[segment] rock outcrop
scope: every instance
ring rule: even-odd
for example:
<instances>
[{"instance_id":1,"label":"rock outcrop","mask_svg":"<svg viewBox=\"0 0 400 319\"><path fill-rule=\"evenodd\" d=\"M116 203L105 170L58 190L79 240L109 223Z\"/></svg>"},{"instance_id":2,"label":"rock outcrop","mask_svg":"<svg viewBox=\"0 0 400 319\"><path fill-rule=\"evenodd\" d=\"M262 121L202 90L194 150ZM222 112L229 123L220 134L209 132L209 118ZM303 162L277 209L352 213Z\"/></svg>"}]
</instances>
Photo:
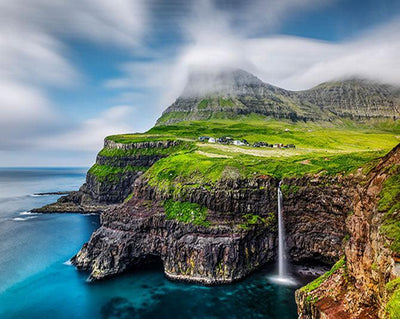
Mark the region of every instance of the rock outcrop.
<instances>
[{"instance_id":1,"label":"rock outcrop","mask_svg":"<svg viewBox=\"0 0 400 319\"><path fill-rule=\"evenodd\" d=\"M90 271L90 279L100 279L121 273L138 265L155 259L162 260L165 273L169 278L208 284L215 284L231 282L242 278L262 265L275 260L277 236L276 232L277 190L278 181L272 178L260 176L251 180L230 180L220 181L214 188L198 187L182 187L182 191L169 194L150 186L143 177L136 180L133 198L122 205L106 211L101 216L101 226L73 259L73 263L80 269ZM288 232L289 252L294 262L314 262L330 264L339 257L339 248L345 234L343 226L349 199L346 194L342 194L341 179L315 176L306 178L286 180L288 184L284 197L284 208L285 222ZM175 201L196 203L207 208L207 220L210 226L199 226L167 218L163 205L164 201L171 198ZM246 223L246 219L254 217L268 222ZM339 195L340 199L335 199Z\"/></svg>"},{"instance_id":2,"label":"rock outcrop","mask_svg":"<svg viewBox=\"0 0 400 319\"><path fill-rule=\"evenodd\" d=\"M118 274L138 265L158 259L163 261L165 274L170 278L207 284L215 284L231 282L239 279L266 262L273 260L275 250L273 232L267 228L260 229L256 231L240 231L229 225L213 227L203 227L166 219L164 209L160 203L133 199L122 206L103 213L101 219L102 225L92 236L90 240L71 261L80 269L91 271L90 279L99 279Z\"/></svg>"},{"instance_id":3,"label":"rock outcrop","mask_svg":"<svg viewBox=\"0 0 400 319\"><path fill-rule=\"evenodd\" d=\"M339 175L327 177L319 176L304 176L300 178L285 178L282 182L283 200L283 209L287 241L286 245L292 262L297 263L323 264L332 265L337 260L341 253L340 248L346 233L345 221L351 210L351 206L354 189L354 183L353 176L348 176L344 177Z\"/></svg>"},{"instance_id":4,"label":"rock outcrop","mask_svg":"<svg viewBox=\"0 0 400 319\"><path fill-rule=\"evenodd\" d=\"M344 258L342 264L319 280L301 289L296 292L296 299L299 309L299 318L399 318L391 313L387 313L387 301L393 291L389 292L386 285L400 276L398 254L390 248L392 240L383 234L381 230L385 217L385 209L378 209L382 189L388 179L399 173L400 157L400 144L386 156L380 162L368 175L364 182L357 185L353 203L352 214L346 219L346 227L349 235L343 246ZM399 222L398 212L394 211L393 216ZM398 193L393 200L398 201Z\"/></svg>"},{"instance_id":5,"label":"rock outcrop","mask_svg":"<svg viewBox=\"0 0 400 319\"><path fill-rule=\"evenodd\" d=\"M120 143L106 138L104 142L104 148L97 156L95 165L88 171L85 182L80 189L60 198L57 202L40 208L33 209L32 212L49 213L63 213L67 212L90 213L99 213L110 207L123 202L133 191L133 185L137 178L156 162L162 158L168 156L169 152L180 145L182 141L172 141L168 140L164 141L125 143Z\"/></svg>"}]
</instances>

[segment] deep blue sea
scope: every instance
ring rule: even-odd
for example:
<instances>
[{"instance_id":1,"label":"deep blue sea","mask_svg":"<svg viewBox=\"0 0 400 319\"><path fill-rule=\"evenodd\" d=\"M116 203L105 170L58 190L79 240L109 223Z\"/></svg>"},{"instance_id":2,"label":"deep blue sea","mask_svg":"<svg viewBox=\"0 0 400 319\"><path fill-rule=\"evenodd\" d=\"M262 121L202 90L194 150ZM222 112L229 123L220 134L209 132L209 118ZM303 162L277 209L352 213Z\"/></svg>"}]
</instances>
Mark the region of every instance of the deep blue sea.
<instances>
[{"instance_id":1,"label":"deep blue sea","mask_svg":"<svg viewBox=\"0 0 400 319\"><path fill-rule=\"evenodd\" d=\"M99 217L75 214L28 214L30 209L55 201L59 196L32 196L33 193L69 190L77 190L84 181L86 169L72 168L21 168L17 169L0 169L0 318L140 318L297 318L294 296L295 287L278 286L270 282L268 278L274 270L273 264L236 284L214 287L172 282L165 278L159 264L112 279L95 283L86 282L87 274L80 272L66 263L89 238L91 234L99 225Z\"/></svg>"}]
</instances>

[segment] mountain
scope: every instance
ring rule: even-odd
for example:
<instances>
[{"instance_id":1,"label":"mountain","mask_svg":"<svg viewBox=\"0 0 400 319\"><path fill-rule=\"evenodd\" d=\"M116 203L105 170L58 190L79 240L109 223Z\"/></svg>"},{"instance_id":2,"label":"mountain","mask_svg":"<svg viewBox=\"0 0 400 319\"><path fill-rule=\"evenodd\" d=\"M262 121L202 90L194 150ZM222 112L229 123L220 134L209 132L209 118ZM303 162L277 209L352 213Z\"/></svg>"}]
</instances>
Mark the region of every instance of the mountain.
<instances>
[{"instance_id":1,"label":"mountain","mask_svg":"<svg viewBox=\"0 0 400 319\"><path fill-rule=\"evenodd\" d=\"M89 280L101 280L153 263L161 264L166 277L170 279L208 285L231 283L240 280L260 268L275 261L279 252L279 227L285 227L287 261L299 265L333 265L332 269L296 292L297 311L304 318L400 318L400 281L398 269L400 258L400 162L399 125L393 121L377 125L343 125L339 128L325 123L251 120L241 120L240 115L254 113L283 118L313 120L383 118L398 114L398 95L393 87L357 79L325 83L307 91L291 92L267 84L245 71L234 70L221 72L192 74L180 98L164 112L158 124L167 124L190 119L236 118L236 121L193 122L188 125L170 125L154 127L145 133L112 135L105 138L104 147L97 155L96 162L87 173L86 182L79 190L58 199L56 203L30 211L38 213L101 213L101 225L70 261L79 269L89 273ZM250 145L240 146L203 143L198 140L200 136L229 137L248 141ZM258 147L260 143L292 145L296 148L276 148ZM278 205L278 190L282 196Z\"/></svg>"},{"instance_id":2,"label":"mountain","mask_svg":"<svg viewBox=\"0 0 400 319\"><path fill-rule=\"evenodd\" d=\"M391 118L400 116L400 89L392 86L362 79L353 79L323 83L311 89L302 91L290 91L265 83L255 76L243 70L238 69L216 72L196 72L191 74L181 96L170 106L166 109L157 122L157 125L166 125L189 120L205 120L213 118L234 118L252 113L277 118L285 118L293 120L330 121L336 119L349 118L355 120L361 120L373 118Z\"/></svg>"}]
</instances>

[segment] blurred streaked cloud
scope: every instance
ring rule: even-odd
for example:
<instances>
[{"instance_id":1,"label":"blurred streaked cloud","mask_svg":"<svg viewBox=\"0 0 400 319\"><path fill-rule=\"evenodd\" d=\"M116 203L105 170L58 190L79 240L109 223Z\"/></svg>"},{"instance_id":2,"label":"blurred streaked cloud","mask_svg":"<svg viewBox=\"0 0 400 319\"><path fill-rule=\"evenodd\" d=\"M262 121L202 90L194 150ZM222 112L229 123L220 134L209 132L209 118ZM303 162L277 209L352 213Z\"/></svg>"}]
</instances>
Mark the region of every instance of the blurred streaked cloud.
<instances>
[{"instance_id":1,"label":"blurred streaked cloud","mask_svg":"<svg viewBox=\"0 0 400 319\"><path fill-rule=\"evenodd\" d=\"M0 141L0 166L15 165L86 165L92 162L106 135L126 132L142 131L151 127L163 109L181 93L188 74L194 69L239 67L254 73L264 81L289 89L305 89L324 81L355 75L400 85L400 37L400 4L393 0L374 1L370 0L178 0L68 0L0 0L0 133L3 137Z\"/></svg>"}]
</instances>

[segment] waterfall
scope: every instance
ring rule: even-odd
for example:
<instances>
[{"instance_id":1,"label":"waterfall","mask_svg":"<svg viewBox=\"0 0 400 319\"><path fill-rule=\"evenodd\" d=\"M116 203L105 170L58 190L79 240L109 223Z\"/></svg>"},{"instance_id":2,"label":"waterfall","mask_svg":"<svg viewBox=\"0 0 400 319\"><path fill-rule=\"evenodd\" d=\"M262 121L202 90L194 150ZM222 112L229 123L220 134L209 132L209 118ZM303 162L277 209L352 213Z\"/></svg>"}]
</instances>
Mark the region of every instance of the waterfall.
<instances>
[{"instance_id":1,"label":"waterfall","mask_svg":"<svg viewBox=\"0 0 400 319\"><path fill-rule=\"evenodd\" d=\"M270 277L273 282L282 285L297 285L296 281L288 272L286 250L286 240L284 224L283 219L283 213L282 209L283 203L283 198L281 188L281 181L278 186L277 192L278 202L278 275Z\"/></svg>"},{"instance_id":2,"label":"waterfall","mask_svg":"<svg viewBox=\"0 0 400 319\"><path fill-rule=\"evenodd\" d=\"M278 277L279 277L283 278L287 276L286 253L285 244L286 242L284 226L283 222L282 209L282 199L281 182L280 182L277 190L278 204L278 240L279 238L278 247Z\"/></svg>"}]
</instances>

